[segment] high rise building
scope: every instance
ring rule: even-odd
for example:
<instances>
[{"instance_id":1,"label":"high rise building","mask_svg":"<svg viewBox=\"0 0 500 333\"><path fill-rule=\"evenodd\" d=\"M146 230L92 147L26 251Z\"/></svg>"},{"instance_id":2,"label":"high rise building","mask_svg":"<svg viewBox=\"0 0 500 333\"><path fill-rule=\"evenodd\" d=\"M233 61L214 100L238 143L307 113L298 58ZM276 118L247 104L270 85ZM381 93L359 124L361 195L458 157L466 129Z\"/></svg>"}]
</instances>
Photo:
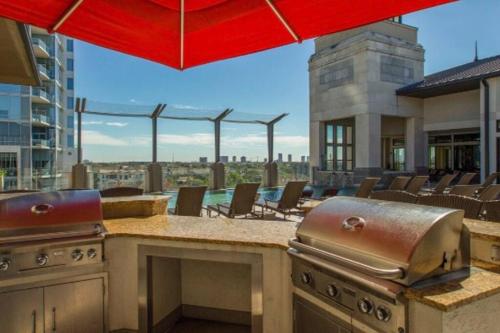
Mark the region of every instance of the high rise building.
<instances>
[{"instance_id":1,"label":"high rise building","mask_svg":"<svg viewBox=\"0 0 500 333\"><path fill-rule=\"evenodd\" d=\"M241 164L242 163L246 163L247 161L247 160L246 156L241 156L240 159Z\"/></svg>"},{"instance_id":2,"label":"high rise building","mask_svg":"<svg viewBox=\"0 0 500 333\"><path fill-rule=\"evenodd\" d=\"M282 163L283 161L283 154L282 153L278 153L278 162Z\"/></svg>"},{"instance_id":3,"label":"high rise building","mask_svg":"<svg viewBox=\"0 0 500 333\"><path fill-rule=\"evenodd\" d=\"M306 156L301 156L301 163L305 163L306 161Z\"/></svg>"},{"instance_id":4,"label":"high rise building","mask_svg":"<svg viewBox=\"0 0 500 333\"><path fill-rule=\"evenodd\" d=\"M290 154L288 154L288 159L287 160L290 164L292 161L292 155Z\"/></svg>"},{"instance_id":5,"label":"high rise building","mask_svg":"<svg viewBox=\"0 0 500 333\"><path fill-rule=\"evenodd\" d=\"M233 163L237 162L237 157L236 156L232 156L232 161Z\"/></svg>"},{"instance_id":6,"label":"high rise building","mask_svg":"<svg viewBox=\"0 0 500 333\"><path fill-rule=\"evenodd\" d=\"M49 34L44 30L33 27L30 29L33 51L36 58L37 66L42 83L40 87L0 84L0 168L6 172L4 188L9 189L38 189L43 190L69 187L69 174L71 167L77 161L74 146L74 68L73 40L58 34Z\"/></svg>"},{"instance_id":7,"label":"high rise building","mask_svg":"<svg viewBox=\"0 0 500 333\"><path fill-rule=\"evenodd\" d=\"M208 162L208 158L206 157L199 157L199 162L202 163L206 163Z\"/></svg>"},{"instance_id":8,"label":"high rise building","mask_svg":"<svg viewBox=\"0 0 500 333\"><path fill-rule=\"evenodd\" d=\"M220 162L224 163L228 163L229 161L229 157L227 156L220 156Z\"/></svg>"}]
</instances>

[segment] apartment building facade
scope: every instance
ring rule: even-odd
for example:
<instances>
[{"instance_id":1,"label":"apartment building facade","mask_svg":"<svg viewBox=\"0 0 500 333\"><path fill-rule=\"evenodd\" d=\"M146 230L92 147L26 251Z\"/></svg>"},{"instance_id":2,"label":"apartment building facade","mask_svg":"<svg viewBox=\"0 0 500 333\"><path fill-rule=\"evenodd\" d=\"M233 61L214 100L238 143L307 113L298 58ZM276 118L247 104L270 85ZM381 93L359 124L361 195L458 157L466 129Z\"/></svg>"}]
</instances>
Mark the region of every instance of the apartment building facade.
<instances>
[{"instance_id":1,"label":"apartment building facade","mask_svg":"<svg viewBox=\"0 0 500 333\"><path fill-rule=\"evenodd\" d=\"M365 176L389 176L400 173L426 173L431 169L480 173L482 178L500 168L500 56L484 59L476 59L468 63L424 77L424 47L418 43L418 28L392 21L385 21L352 30L319 38L315 42L316 49L309 62L310 78L310 149L313 178L316 183L335 183L348 184L357 183Z\"/></svg>"},{"instance_id":2,"label":"apartment building facade","mask_svg":"<svg viewBox=\"0 0 500 333\"><path fill-rule=\"evenodd\" d=\"M73 40L58 34L49 34L44 30L31 26L30 31L33 52L36 58L37 66L42 83L40 87L0 84L0 167L4 172L4 190L23 189L34 189L45 190L69 187L71 167L76 161L75 149L74 110L74 49Z\"/></svg>"}]
</instances>

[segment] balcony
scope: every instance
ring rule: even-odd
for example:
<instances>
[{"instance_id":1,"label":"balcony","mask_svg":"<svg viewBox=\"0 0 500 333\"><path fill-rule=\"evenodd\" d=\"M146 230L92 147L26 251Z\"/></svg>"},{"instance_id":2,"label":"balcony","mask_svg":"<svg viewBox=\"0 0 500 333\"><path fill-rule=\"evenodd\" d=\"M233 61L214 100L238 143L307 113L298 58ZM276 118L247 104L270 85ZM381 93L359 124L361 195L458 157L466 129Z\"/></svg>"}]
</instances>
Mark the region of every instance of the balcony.
<instances>
[{"instance_id":1,"label":"balcony","mask_svg":"<svg viewBox=\"0 0 500 333\"><path fill-rule=\"evenodd\" d=\"M32 101L36 103L47 104L51 104L51 100L52 100L51 96L44 90L39 88L33 88L32 95Z\"/></svg>"},{"instance_id":2,"label":"balcony","mask_svg":"<svg viewBox=\"0 0 500 333\"><path fill-rule=\"evenodd\" d=\"M49 72L45 66L41 64L37 64L38 69L40 76L42 80L48 80L50 79L50 75Z\"/></svg>"},{"instance_id":3,"label":"balcony","mask_svg":"<svg viewBox=\"0 0 500 333\"><path fill-rule=\"evenodd\" d=\"M49 58L50 56L49 50L46 43L41 39L39 38L34 38L33 37L32 42L34 53L36 57L45 58Z\"/></svg>"},{"instance_id":4,"label":"balcony","mask_svg":"<svg viewBox=\"0 0 500 333\"><path fill-rule=\"evenodd\" d=\"M33 138L32 141L32 145L34 149L50 149L51 147L51 140L44 139L38 138Z\"/></svg>"},{"instance_id":5,"label":"balcony","mask_svg":"<svg viewBox=\"0 0 500 333\"><path fill-rule=\"evenodd\" d=\"M47 30L34 26L31 26L31 29L32 33L40 35L44 35L48 36L50 35Z\"/></svg>"},{"instance_id":6,"label":"balcony","mask_svg":"<svg viewBox=\"0 0 500 333\"><path fill-rule=\"evenodd\" d=\"M46 115L41 113L33 113L32 118L32 124L33 126L44 127L49 127L51 126L50 122L50 118Z\"/></svg>"}]
</instances>

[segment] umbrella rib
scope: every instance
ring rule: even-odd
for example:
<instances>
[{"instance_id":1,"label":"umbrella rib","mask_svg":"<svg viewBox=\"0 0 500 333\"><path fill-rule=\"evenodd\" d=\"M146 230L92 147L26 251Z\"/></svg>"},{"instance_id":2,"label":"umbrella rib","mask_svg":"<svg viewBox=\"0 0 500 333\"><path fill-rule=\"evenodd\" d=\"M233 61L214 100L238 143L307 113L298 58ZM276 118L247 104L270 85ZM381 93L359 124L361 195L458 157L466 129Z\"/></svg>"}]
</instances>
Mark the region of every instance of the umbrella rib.
<instances>
[{"instance_id":1,"label":"umbrella rib","mask_svg":"<svg viewBox=\"0 0 500 333\"><path fill-rule=\"evenodd\" d=\"M83 2L85 0L75 0L67 9L63 14L56 22L50 30L52 31L50 32L56 32L66 21L74 12Z\"/></svg>"},{"instance_id":2,"label":"umbrella rib","mask_svg":"<svg viewBox=\"0 0 500 333\"><path fill-rule=\"evenodd\" d=\"M284 26L290 34L295 40L296 42L300 42L301 40L297 34L291 27L280 11L278 9L273 3L272 0L266 0L266 1L268 5L276 16Z\"/></svg>"},{"instance_id":3,"label":"umbrella rib","mask_svg":"<svg viewBox=\"0 0 500 333\"><path fill-rule=\"evenodd\" d=\"M184 67L184 0L180 0L180 69L182 70Z\"/></svg>"}]
</instances>

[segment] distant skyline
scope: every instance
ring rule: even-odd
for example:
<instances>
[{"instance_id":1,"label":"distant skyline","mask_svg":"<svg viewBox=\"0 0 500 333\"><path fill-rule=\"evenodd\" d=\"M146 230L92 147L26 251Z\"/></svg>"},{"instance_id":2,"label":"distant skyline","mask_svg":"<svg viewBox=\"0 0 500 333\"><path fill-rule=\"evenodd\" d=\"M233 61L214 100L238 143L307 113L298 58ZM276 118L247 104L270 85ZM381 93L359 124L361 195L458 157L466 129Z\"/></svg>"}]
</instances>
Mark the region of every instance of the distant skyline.
<instances>
[{"instance_id":1,"label":"distant skyline","mask_svg":"<svg viewBox=\"0 0 500 333\"><path fill-rule=\"evenodd\" d=\"M309 92L308 59L314 51L313 40L279 48L255 54L206 65L180 72L158 64L77 41L75 45L76 95L98 101L129 104L150 105L161 103L178 106L216 109L233 108L239 112L268 114L291 113L275 127L275 160L279 151L285 156L292 154L297 161L303 155L309 155L308 138ZM419 27L419 41L426 50L425 73L429 74L472 61L474 56L474 43L478 41L479 57L484 58L500 54L500 21L498 17L500 6L498 0L464 0L404 16L404 23ZM147 161L151 159L151 144L150 123L147 119L136 121L128 118L100 117L85 115L84 120L84 159L99 162L124 161ZM174 155L175 161L197 161L200 156L206 156L210 162L214 158L213 139L213 127L212 123L164 120L159 122L159 161L171 161ZM245 156L250 160L262 160L267 156L265 126L223 123L222 127L221 154L229 156Z\"/></svg>"}]
</instances>

